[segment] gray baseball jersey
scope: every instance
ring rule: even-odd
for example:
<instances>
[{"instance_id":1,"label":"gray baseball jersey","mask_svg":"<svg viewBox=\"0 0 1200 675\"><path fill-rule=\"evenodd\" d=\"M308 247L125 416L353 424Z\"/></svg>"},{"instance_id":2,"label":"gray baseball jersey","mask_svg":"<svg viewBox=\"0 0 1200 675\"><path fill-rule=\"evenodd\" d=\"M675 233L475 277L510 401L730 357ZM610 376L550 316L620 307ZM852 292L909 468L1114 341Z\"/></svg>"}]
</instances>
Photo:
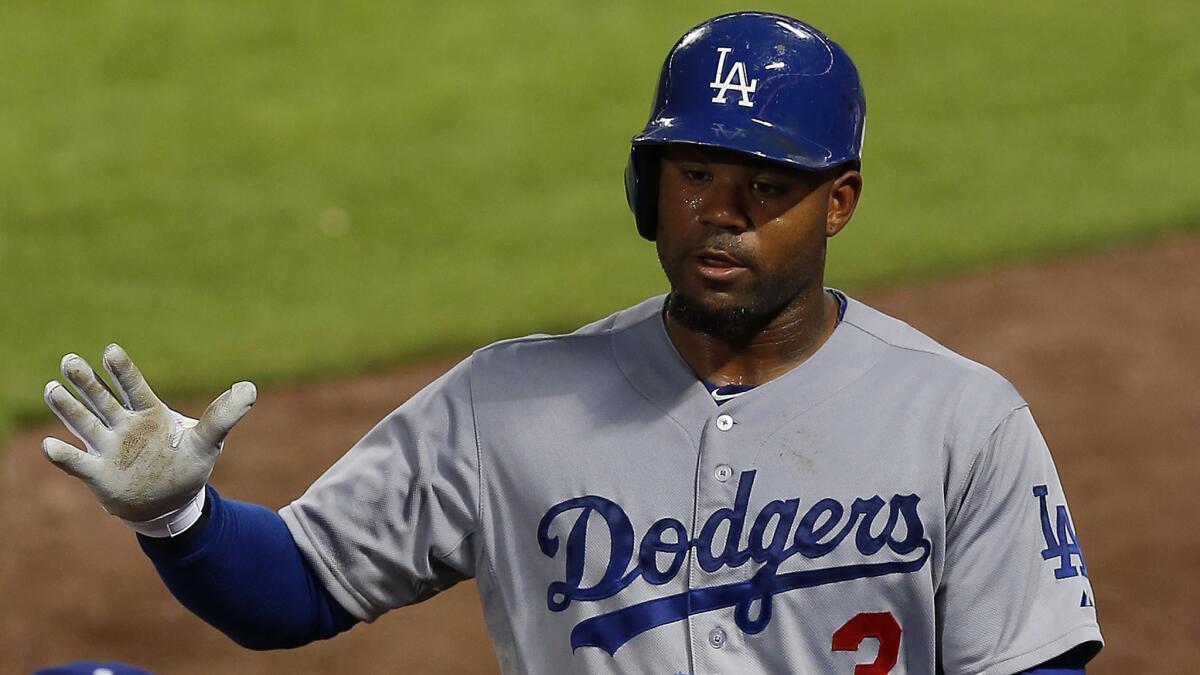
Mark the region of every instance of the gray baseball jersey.
<instances>
[{"instance_id":1,"label":"gray baseball jersey","mask_svg":"<svg viewBox=\"0 0 1200 675\"><path fill-rule=\"evenodd\" d=\"M501 342L479 350L384 419L296 501L280 510L299 546L335 599L367 622L390 609L422 600L462 579L475 577L491 637L504 673L721 673L853 673L856 664L875 664L874 673L1015 673L1085 642L1101 640L1086 569L1054 465L1025 402L1003 377L944 348L907 325L851 299L843 320L816 354L791 371L719 406L678 355L665 332L659 296L563 336L533 336Z\"/></svg>"}]
</instances>

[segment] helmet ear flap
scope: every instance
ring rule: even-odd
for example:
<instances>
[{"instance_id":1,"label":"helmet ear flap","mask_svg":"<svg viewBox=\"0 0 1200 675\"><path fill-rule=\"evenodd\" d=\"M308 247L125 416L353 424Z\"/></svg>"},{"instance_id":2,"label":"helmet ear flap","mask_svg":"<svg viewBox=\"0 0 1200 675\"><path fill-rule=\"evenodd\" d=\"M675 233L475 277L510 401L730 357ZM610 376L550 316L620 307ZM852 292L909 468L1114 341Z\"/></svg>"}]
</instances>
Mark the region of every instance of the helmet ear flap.
<instances>
[{"instance_id":1,"label":"helmet ear flap","mask_svg":"<svg viewBox=\"0 0 1200 675\"><path fill-rule=\"evenodd\" d=\"M659 171L659 154L654 146L634 146L631 151L629 160L625 169L625 188L627 201L634 215L638 231L643 238L654 242L656 238Z\"/></svg>"}]
</instances>

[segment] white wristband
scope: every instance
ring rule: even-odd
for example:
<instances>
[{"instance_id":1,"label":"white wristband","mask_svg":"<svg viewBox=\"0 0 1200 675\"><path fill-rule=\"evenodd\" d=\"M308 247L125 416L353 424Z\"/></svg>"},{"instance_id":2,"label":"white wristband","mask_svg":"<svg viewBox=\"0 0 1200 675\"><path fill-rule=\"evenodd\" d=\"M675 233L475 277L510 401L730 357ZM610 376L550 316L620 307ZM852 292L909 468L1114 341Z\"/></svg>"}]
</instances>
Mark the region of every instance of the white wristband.
<instances>
[{"instance_id":1,"label":"white wristband","mask_svg":"<svg viewBox=\"0 0 1200 675\"><path fill-rule=\"evenodd\" d=\"M132 521L121 519L124 524L140 534L153 538L165 538L177 536L185 531L197 522L202 514L206 498L206 488L201 488L197 495L184 506L147 521Z\"/></svg>"}]
</instances>

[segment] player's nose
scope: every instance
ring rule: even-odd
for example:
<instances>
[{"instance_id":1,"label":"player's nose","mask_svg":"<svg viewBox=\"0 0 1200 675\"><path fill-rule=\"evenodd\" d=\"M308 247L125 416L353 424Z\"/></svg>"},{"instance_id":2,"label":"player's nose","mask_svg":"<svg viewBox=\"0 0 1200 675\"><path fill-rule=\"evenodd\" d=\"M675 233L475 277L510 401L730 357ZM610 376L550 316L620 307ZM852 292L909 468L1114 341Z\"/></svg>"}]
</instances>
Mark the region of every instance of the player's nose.
<instances>
[{"instance_id":1,"label":"player's nose","mask_svg":"<svg viewBox=\"0 0 1200 675\"><path fill-rule=\"evenodd\" d=\"M750 197L734 176L715 176L704 193L701 217L705 225L735 232L740 232L750 228L752 223L749 211Z\"/></svg>"}]
</instances>

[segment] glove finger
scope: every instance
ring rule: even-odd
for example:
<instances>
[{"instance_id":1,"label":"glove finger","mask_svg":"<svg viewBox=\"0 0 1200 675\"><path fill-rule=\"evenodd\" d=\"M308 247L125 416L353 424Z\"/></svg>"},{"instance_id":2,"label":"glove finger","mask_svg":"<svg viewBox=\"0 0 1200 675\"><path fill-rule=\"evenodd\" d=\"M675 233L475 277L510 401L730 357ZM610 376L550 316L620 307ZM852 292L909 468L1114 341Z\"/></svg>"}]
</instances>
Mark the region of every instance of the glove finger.
<instances>
[{"instance_id":1,"label":"glove finger","mask_svg":"<svg viewBox=\"0 0 1200 675\"><path fill-rule=\"evenodd\" d=\"M43 453L49 461L66 473L82 480L92 480L100 467L100 459L56 438L46 437L42 443Z\"/></svg>"},{"instance_id":2,"label":"glove finger","mask_svg":"<svg viewBox=\"0 0 1200 675\"><path fill-rule=\"evenodd\" d=\"M106 348L102 359L104 367L117 385L117 389L127 407L135 411L146 410L163 405L149 386L137 367L124 350L114 342Z\"/></svg>"},{"instance_id":3,"label":"glove finger","mask_svg":"<svg viewBox=\"0 0 1200 675\"><path fill-rule=\"evenodd\" d=\"M214 453L219 452L220 446L231 429L249 410L255 404L257 393L255 385L250 382L238 382L212 402L205 411L192 431L204 442L206 447L212 448Z\"/></svg>"},{"instance_id":4,"label":"glove finger","mask_svg":"<svg viewBox=\"0 0 1200 675\"><path fill-rule=\"evenodd\" d=\"M45 386L43 397L47 405L50 409L74 435L81 439L88 447L94 449L99 447L102 435L109 430L97 417L74 397L67 390L62 384L56 381L51 381Z\"/></svg>"},{"instance_id":5,"label":"glove finger","mask_svg":"<svg viewBox=\"0 0 1200 675\"><path fill-rule=\"evenodd\" d=\"M73 353L64 356L60 364L60 371L78 393L83 403L103 422L111 428L113 423L123 411L122 405L96 372L85 360Z\"/></svg>"}]
</instances>

